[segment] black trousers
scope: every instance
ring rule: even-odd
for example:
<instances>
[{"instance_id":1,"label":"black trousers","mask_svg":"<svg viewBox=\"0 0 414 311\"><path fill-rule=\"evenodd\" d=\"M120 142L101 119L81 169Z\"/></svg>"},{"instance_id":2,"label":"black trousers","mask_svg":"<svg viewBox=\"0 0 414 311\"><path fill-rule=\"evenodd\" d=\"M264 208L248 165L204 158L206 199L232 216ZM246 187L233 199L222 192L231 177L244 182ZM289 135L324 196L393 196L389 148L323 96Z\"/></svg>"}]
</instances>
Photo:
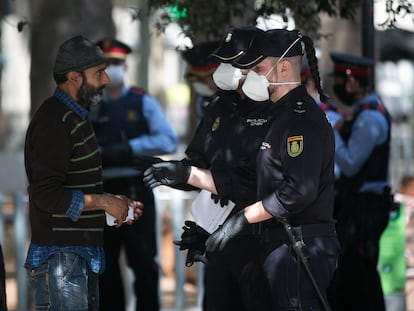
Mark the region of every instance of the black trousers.
<instances>
[{"instance_id":1,"label":"black trousers","mask_svg":"<svg viewBox=\"0 0 414 311\"><path fill-rule=\"evenodd\" d=\"M323 295L326 301L326 292L334 273L340 248L339 243L336 237L313 237L303 239L305 244L302 251L307 261L307 265L312 276L311 278L293 248L289 241L272 241L264 244L261 249L260 255L262 259L264 271L270 285L271 299L272 306L270 310L291 311L325 311L323 304L319 296L318 291ZM318 290L313 286L312 277L317 284Z\"/></svg>"},{"instance_id":2,"label":"black trousers","mask_svg":"<svg viewBox=\"0 0 414 311\"><path fill-rule=\"evenodd\" d=\"M226 246L223 252L207 253L208 262L205 267L203 311L263 311L270 310L270 300L269 285L265 278L259 258L260 243L259 238L249 235L245 235L233 240Z\"/></svg>"},{"instance_id":3,"label":"black trousers","mask_svg":"<svg viewBox=\"0 0 414 311\"><path fill-rule=\"evenodd\" d=\"M338 214L337 231L340 240L342 251L338 260L338 266L335 272L333 280L328 291L328 298L334 311L350 310L379 311L385 311L385 304L379 274L377 268L379 252L379 241L388 224L389 218L389 208L384 201L383 196L367 193L360 194L348 195L340 200L337 205L342 204L340 211Z\"/></svg>"},{"instance_id":4,"label":"black trousers","mask_svg":"<svg viewBox=\"0 0 414 311\"><path fill-rule=\"evenodd\" d=\"M100 277L100 311L125 311L125 296L119 262L120 253L123 246L125 252L128 266L132 269L134 276L133 290L136 297L136 311L157 311L160 309L159 288L159 266L155 258L157 253L156 236L156 215L153 191L143 185L141 180L135 179L112 179L104 182L104 191L115 194L123 194L133 199L139 200L144 203L144 209L143 216L132 225L124 225L119 228L105 226L104 237L104 245L106 260L106 269Z\"/></svg>"}]
</instances>

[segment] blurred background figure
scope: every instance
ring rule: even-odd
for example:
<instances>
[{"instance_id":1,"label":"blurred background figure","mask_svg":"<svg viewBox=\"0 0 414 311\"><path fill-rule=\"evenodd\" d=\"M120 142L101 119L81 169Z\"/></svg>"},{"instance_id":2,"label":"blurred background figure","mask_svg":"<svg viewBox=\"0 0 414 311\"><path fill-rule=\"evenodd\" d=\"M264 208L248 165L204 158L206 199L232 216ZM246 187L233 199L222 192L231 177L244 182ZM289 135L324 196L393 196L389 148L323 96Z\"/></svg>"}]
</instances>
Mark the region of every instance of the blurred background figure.
<instances>
[{"instance_id":1,"label":"blurred background figure","mask_svg":"<svg viewBox=\"0 0 414 311\"><path fill-rule=\"evenodd\" d=\"M207 41L201 43L195 44L192 48L182 51L183 58L188 65L185 77L191 88L192 92L192 101L194 104L197 122L199 122L204 115L205 109L212 99L217 90L217 87L214 82L212 76L214 72L219 65L220 64L218 60L208 57L220 46L220 41Z\"/></svg>"},{"instance_id":2,"label":"blurred background figure","mask_svg":"<svg viewBox=\"0 0 414 311\"><path fill-rule=\"evenodd\" d=\"M306 89L319 106L325 113L332 127L334 127L337 122L342 119L342 112L340 108L329 98L324 102L320 101L320 96L318 90L315 86L315 83L312 77L308 61L306 56L302 56L301 73L301 80L302 84ZM334 167L334 171L335 181L339 180L340 174L340 170L339 166L335 163ZM321 81L321 88L323 85L323 81Z\"/></svg>"},{"instance_id":3,"label":"blurred background figure","mask_svg":"<svg viewBox=\"0 0 414 311\"><path fill-rule=\"evenodd\" d=\"M124 226L117 230L109 226L105 226L104 237L104 244L106 260L106 269L100 279L100 310L121 311L125 310L125 295L119 261L121 250L124 249L128 266L132 269L134 276L133 292L136 297L136 310L143 311L156 311L160 309L159 284L159 267L156 258L157 253L156 234L156 215L154 197L152 190L145 186L142 181L141 172L134 168L133 159L137 156L150 156L174 153L177 149L178 140L161 107L155 98L149 95L142 88L127 86L124 81L125 73L127 68L126 59L131 50L129 46L113 38L105 38L97 42L107 60L108 64L106 71L111 81L103 95L102 101L91 107L91 116L98 142L101 148L104 184L104 192L116 191L129 197L139 199L144 205L145 211L139 221L130 226Z\"/></svg>"},{"instance_id":4,"label":"blurred background figure","mask_svg":"<svg viewBox=\"0 0 414 311\"><path fill-rule=\"evenodd\" d=\"M6 279L5 266L2 246L0 243L0 311L7 311L6 296ZM0 113L0 149L3 149L3 137L7 137L3 134L6 134L7 125L7 121L3 114Z\"/></svg>"},{"instance_id":5,"label":"blurred background figure","mask_svg":"<svg viewBox=\"0 0 414 311\"><path fill-rule=\"evenodd\" d=\"M7 311L6 286L6 273L5 268L4 257L2 247L0 243L0 311Z\"/></svg>"},{"instance_id":6,"label":"blurred background figure","mask_svg":"<svg viewBox=\"0 0 414 311\"><path fill-rule=\"evenodd\" d=\"M330 52L333 63L334 79L333 90L336 96L347 110L343 120L337 122L334 127L335 141L335 160L341 171L338 187L340 199L335 202L335 209L337 221L336 227L342 250L338 260L338 266L329 292L330 300L333 310L385 310L384 298L377 266L379 255L379 241L388 224L390 211L393 207L390 199L390 188L388 172L389 166L391 131L391 122L389 113L372 87L374 60L367 58L342 53Z\"/></svg>"}]
</instances>

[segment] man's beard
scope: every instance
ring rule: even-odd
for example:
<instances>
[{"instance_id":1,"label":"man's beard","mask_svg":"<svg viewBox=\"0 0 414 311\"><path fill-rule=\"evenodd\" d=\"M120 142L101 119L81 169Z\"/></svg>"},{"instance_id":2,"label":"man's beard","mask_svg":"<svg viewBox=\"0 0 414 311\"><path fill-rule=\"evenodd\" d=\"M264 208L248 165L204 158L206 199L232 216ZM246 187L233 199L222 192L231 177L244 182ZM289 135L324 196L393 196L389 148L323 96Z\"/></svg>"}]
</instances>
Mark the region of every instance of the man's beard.
<instances>
[{"instance_id":1,"label":"man's beard","mask_svg":"<svg viewBox=\"0 0 414 311\"><path fill-rule=\"evenodd\" d=\"M78 103L84 107L87 108L94 102L98 102L99 101L103 91L104 87L102 86L98 88L97 88L93 86L88 83L86 78L84 75L82 84L77 94Z\"/></svg>"}]
</instances>

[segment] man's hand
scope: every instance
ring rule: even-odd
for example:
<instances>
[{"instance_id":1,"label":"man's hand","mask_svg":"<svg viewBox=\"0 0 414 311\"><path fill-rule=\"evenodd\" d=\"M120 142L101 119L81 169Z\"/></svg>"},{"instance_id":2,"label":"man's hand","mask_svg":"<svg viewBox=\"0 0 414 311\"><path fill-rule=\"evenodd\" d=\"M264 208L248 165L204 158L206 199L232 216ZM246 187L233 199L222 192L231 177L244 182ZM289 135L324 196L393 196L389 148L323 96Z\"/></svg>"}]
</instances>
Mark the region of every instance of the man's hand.
<instances>
[{"instance_id":1,"label":"man's hand","mask_svg":"<svg viewBox=\"0 0 414 311\"><path fill-rule=\"evenodd\" d=\"M127 218L129 209L128 203L129 203L128 199L125 196L106 193L102 195L102 204L104 211L116 219L114 221L116 227L120 227L123 223L123 221Z\"/></svg>"},{"instance_id":2,"label":"man's hand","mask_svg":"<svg viewBox=\"0 0 414 311\"><path fill-rule=\"evenodd\" d=\"M205 251L205 242L210 234L201 227L192 221L185 221L185 225L183 227L184 231L181 236L181 240L172 242L176 245L179 246L179 250L184 250L188 249L188 251L185 265L188 267L193 265L194 262L201 262L205 263L208 261L204 255Z\"/></svg>"},{"instance_id":3,"label":"man's hand","mask_svg":"<svg viewBox=\"0 0 414 311\"><path fill-rule=\"evenodd\" d=\"M163 162L154 164L144 172L144 176L143 180L146 185L151 188L163 185L170 186L174 186L187 183L189 177L191 172L191 166L187 165L182 161L167 161Z\"/></svg>"},{"instance_id":4,"label":"man's hand","mask_svg":"<svg viewBox=\"0 0 414 311\"><path fill-rule=\"evenodd\" d=\"M133 219L128 221L127 224L131 224L133 223L141 217L143 213L143 209L144 205L141 201L137 201L130 199L128 199L128 206L133 208Z\"/></svg>"},{"instance_id":5,"label":"man's hand","mask_svg":"<svg viewBox=\"0 0 414 311\"><path fill-rule=\"evenodd\" d=\"M214 232L209 237L206 242L206 251L209 252L222 251L228 242L233 239L245 229L249 224L244 214L244 209L243 209L229 218Z\"/></svg>"}]
</instances>

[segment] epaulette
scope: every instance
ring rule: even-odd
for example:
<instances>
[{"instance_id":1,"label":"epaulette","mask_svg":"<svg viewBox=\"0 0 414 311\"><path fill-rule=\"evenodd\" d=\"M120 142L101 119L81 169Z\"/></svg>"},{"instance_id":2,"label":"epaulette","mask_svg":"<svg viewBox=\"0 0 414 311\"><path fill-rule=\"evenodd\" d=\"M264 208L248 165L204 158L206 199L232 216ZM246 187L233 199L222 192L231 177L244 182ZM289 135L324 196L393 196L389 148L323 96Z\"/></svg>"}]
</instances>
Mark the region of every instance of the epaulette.
<instances>
[{"instance_id":1,"label":"epaulette","mask_svg":"<svg viewBox=\"0 0 414 311\"><path fill-rule=\"evenodd\" d=\"M323 111L329 111L329 110L331 111L340 112L340 109L330 102L328 101L324 101L319 104L319 106L322 110Z\"/></svg>"},{"instance_id":2,"label":"epaulette","mask_svg":"<svg viewBox=\"0 0 414 311\"><path fill-rule=\"evenodd\" d=\"M135 86L131 87L130 86L130 90L134 93L141 95L145 95L146 93L147 92L143 89L139 87Z\"/></svg>"},{"instance_id":3,"label":"epaulette","mask_svg":"<svg viewBox=\"0 0 414 311\"><path fill-rule=\"evenodd\" d=\"M375 110L385 115L387 112L385 106L378 100L376 101L363 103L360 107L359 111L368 110Z\"/></svg>"},{"instance_id":4,"label":"epaulette","mask_svg":"<svg viewBox=\"0 0 414 311\"><path fill-rule=\"evenodd\" d=\"M324 111L332 110L336 110L337 109L333 109L333 108L329 103L325 102L320 102L322 103L318 106Z\"/></svg>"}]
</instances>

